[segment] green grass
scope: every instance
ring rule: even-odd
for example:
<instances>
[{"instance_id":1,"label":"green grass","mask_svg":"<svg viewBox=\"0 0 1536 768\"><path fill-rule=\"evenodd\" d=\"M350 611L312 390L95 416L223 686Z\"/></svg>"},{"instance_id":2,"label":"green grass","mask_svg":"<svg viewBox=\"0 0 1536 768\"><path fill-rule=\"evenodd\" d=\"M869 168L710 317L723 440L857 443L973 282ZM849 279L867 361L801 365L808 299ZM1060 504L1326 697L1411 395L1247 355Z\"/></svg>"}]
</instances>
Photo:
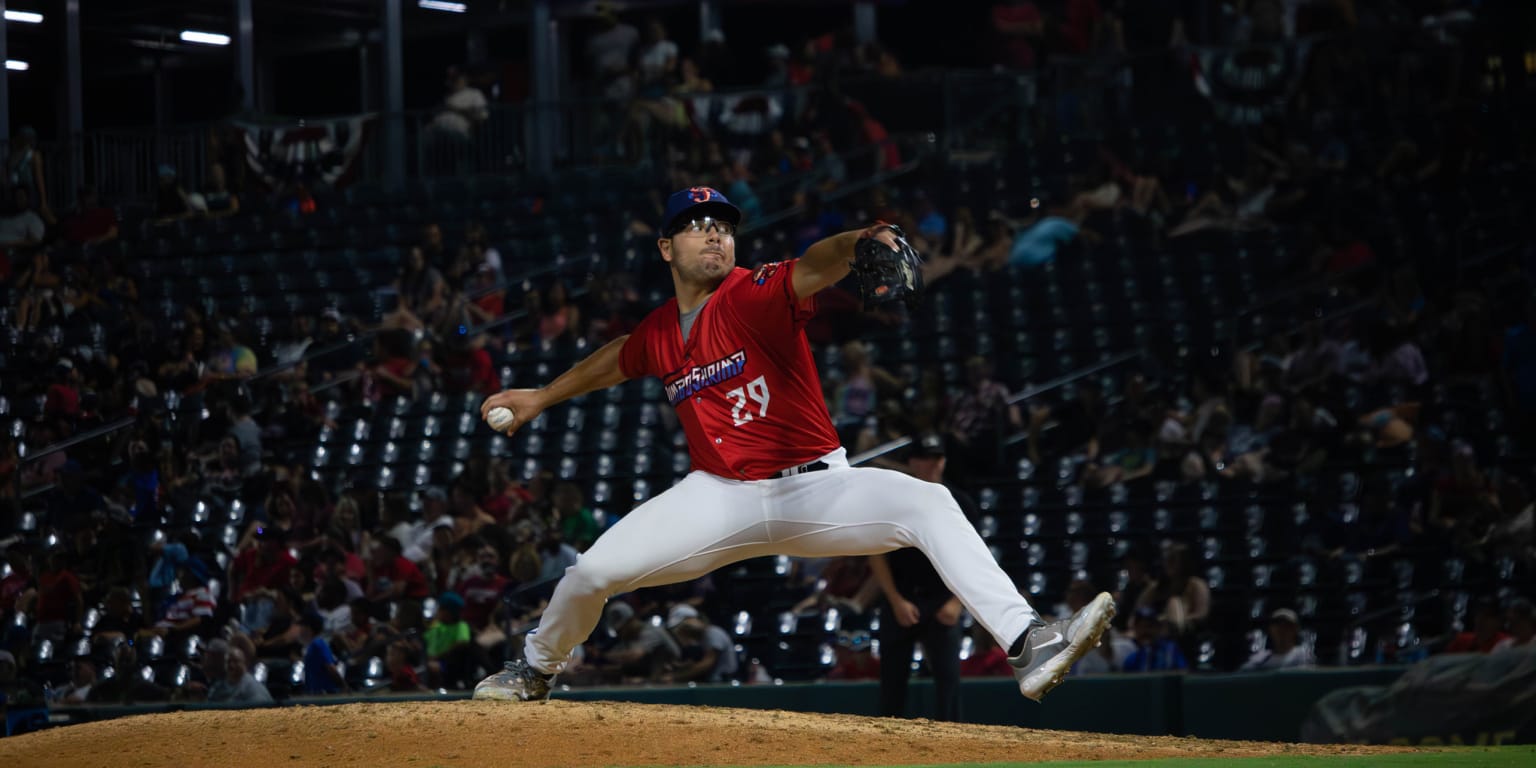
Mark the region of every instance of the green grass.
<instances>
[{"instance_id":1,"label":"green grass","mask_svg":"<svg viewBox=\"0 0 1536 768\"><path fill-rule=\"evenodd\" d=\"M1536 746L1523 746L1472 748L1447 748L1400 754L1326 757L1316 756L1237 758L1204 758L1127 761L1083 761L1027 763L946 764L922 766L893 766L889 768L1154 768L1221 768L1226 765L1240 768L1536 768Z\"/></svg>"}]
</instances>

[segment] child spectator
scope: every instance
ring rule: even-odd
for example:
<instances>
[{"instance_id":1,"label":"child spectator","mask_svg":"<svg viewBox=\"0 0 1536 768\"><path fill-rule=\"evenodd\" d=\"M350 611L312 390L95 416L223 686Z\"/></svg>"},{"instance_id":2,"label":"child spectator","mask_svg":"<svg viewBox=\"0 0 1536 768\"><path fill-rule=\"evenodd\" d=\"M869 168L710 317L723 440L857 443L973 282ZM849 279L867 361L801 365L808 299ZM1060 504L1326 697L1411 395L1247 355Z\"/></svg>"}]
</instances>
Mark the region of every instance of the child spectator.
<instances>
[{"instance_id":1,"label":"child spectator","mask_svg":"<svg viewBox=\"0 0 1536 768\"><path fill-rule=\"evenodd\" d=\"M471 633L470 625L463 620L464 599L455 593L446 591L438 599L438 609L433 622L424 635L424 641L427 658L428 682L435 687L461 687L465 677Z\"/></svg>"},{"instance_id":2,"label":"child spectator","mask_svg":"<svg viewBox=\"0 0 1536 768\"><path fill-rule=\"evenodd\" d=\"M1132 638L1136 645L1136 650L1126 657L1122 669L1128 672L1170 671L1188 669L1188 664L1178 645L1166 634L1167 622L1159 616L1157 609L1151 606L1143 606L1138 608L1132 621Z\"/></svg>"},{"instance_id":3,"label":"child spectator","mask_svg":"<svg viewBox=\"0 0 1536 768\"><path fill-rule=\"evenodd\" d=\"M346 683L330 646L322 635L325 620L318 613L306 613L299 622L300 631L299 640L303 647L304 677L304 690L311 695L336 693L346 689Z\"/></svg>"}]
</instances>

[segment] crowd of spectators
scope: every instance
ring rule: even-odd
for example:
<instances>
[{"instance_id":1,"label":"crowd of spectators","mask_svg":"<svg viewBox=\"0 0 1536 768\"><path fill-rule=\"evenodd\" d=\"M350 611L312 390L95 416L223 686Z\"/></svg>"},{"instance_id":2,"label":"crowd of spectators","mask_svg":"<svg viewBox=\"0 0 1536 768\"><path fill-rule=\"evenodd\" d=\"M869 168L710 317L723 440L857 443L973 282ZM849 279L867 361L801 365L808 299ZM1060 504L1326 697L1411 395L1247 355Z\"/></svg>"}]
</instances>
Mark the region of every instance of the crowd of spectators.
<instances>
[{"instance_id":1,"label":"crowd of spectators","mask_svg":"<svg viewBox=\"0 0 1536 768\"><path fill-rule=\"evenodd\" d=\"M556 280L522 291L522 311L506 323L510 271L482 225L424 227L404 244L390 309L377 321L330 310L266 328L255 315L186 305L168 322L140 308L133 264L108 246L125 233L89 187L58 221L40 202L44 181L21 175L0 225L7 333L22 365L38 375L5 392L13 403L35 402L23 430L0 433L0 533L20 529L23 494L36 494L35 535L0 539L0 684L36 663L39 640L69 664L67 682L49 693L58 703L187 700L261 702L274 695L462 688L496 665L541 611L540 591L625 510L597 514L579 486L543 472L525 478L513 459L474 455L459 473L410 490L382 489L364 473L328 488L295 449L335 424L328 404L378 405L441 394L491 393L502 385L494 360L510 351L592 346L627 332L646 312L647 279L620 271L596 272L579 286ZM770 257L787 256L859 215L900 223L928 259L924 274L936 290L958 273L1019 276L1121 237L1150 248L1231 231L1284 233L1295 259L1280 272L1298 291L1357 297L1359 309L1234 345L1210 362L1128 375L1115 392L1086 377L1058 395L1011 403L1023 381L1001 381L987 357L968 359L954 389L933 372L885 366L840 326L811 330L835 365L823 370L828 408L849 448L864 450L900 436L930 434L948 447L951 480L964 489L1023 467L1063 473L1063 486L1091 493L1131 483L1291 483L1300 488L1332 456L1362 452L1413 468L1404 481L1365 471L1357 497L1303 532L1304 553L1332 562L1428 552L1478 562L1534 559L1530 465L1515 462L1536 412L1529 243L1457 275L1378 221L1406 222L1398 203L1428 181L1450 188L1473 182L1495 148L1468 115L1464 83L1447 83L1448 105L1416 105L1415 70L1395 73L1378 93L1327 68L1356 54L1347 42L1316 50L1290 111L1253 132L1239 162L1197 180L1135 155L1124 135L1099 141L1097 162L1037 195L999 198L991 211L894 184L827 206L817 192L892 164L884 151L867 167L845 167L846 150L881 140L862 106L815 95L766 97L700 118L697 95L730 78L714 32L687 56L654 21L642 33L613 15L586 48L601 93L630 102L618 125L627 153L669 147L667 187L713 182L753 215L765 208L753 186L772 176L791 177L802 214L786 223ZM718 586L709 578L619 599L562 683L771 680L762 663L738 657ZM1113 585L1078 578L1045 613L1069 612L1102 587L1116 591L1121 623L1081 672L1172 670L1194 667L1196 641L1211 630L1212 588L1196 569L1195 542L1172 542L1127 553ZM875 606L879 584L862 560L798 563L785 585L804 613L835 606L857 616ZM1424 640L1422 649L1489 652L1532 642L1530 597L1502 594L1477 601L1465 632ZM810 84L821 67L898 70L892 53L825 40L770 52L772 88ZM242 214L242 201L215 165L202 192L188 193L166 167L150 227ZM1277 607L1244 669L1276 669L1317 663L1297 610ZM829 674L842 680L879 674L869 636L844 634ZM23 444L35 451L129 414L137 421L112 442L84 442L23 463ZM1008 674L995 643L974 632L961 673ZM1437 142L1406 124L1375 124L1353 107L1379 99L1382 115L1418 115L1457 142ZM1236 40L1272 36L1274 4L1250 3L1232 26ZM1491 425L1449 405L1448 391L1480 386L1502 417ZM1000 28L1034 40L1038 24L1022 2L998 16ZM226 530L194 526L204 502L217 500L234 513ZM471 114L482 108L457 80L450 101ZM442 118L442 131L472 130L474 114ZM1115 19L1075 2L1077 24ZM848 311L835 288L820 298L824 312ZM195 669L172 669L188 648L197 648ZM654 216L641 215L629 228L643 239ZM36 167L23 142L13 168ZM1085 35L1070 23L1056 28L1064 41ZM863 319L878 330L900 318Z\"/></svg>"}]
</instances>

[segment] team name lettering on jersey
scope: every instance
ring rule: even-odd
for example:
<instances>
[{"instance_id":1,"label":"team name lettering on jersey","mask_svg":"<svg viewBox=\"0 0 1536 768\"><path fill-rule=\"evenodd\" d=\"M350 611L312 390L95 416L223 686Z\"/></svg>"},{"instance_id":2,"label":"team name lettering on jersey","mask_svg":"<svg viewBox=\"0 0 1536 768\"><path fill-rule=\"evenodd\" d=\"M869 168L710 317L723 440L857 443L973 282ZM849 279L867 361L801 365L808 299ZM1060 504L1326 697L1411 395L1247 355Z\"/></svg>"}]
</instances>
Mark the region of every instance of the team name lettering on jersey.
<instances>
[{"instance_id":1,"label":"team name lettering on jersey","mask_svg":"<svg viewBox=\"0 0 1536 768\"><path fill-rule=\"evenodd\" d=\"M739 350L721 359L701 366L696 366L677 378L665 384L665 390L671 405L676 406L687 398L702 390L741 374L746 364L746 354L744 350Z\"/></svg>"},{"instance_id":2,"label":"team name lettering on jersey","mask_svg":"<svg viewBox=\"0 0 1536 768\"><path fill-rule=\"evenodd\" d=\"M769 262L758 267L753 276L753 280L754 284L761 286L765 284L767 280L774 276L778 271L782 262Z\"/></svg>"}]
</instances>

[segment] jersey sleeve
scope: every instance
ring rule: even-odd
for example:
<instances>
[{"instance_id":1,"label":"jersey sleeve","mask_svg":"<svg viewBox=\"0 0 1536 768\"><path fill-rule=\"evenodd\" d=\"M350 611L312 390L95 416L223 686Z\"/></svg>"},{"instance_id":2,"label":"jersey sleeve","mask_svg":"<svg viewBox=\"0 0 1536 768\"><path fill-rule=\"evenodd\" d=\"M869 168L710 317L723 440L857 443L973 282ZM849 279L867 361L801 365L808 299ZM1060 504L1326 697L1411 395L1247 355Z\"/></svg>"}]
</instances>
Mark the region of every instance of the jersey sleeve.
<instances>
[{"instance_id":1,"label":"jersey sleeve","mask_svg":"<svg viewBox=\"0 0 1536 768\"><path fill-rule=\"evenodd\" d=\"M642 320L630 334L620 351L620 369L627 379L637 379L653 374L650 351L650 340L654 335L655 322L653 313Z\"/></svg>"},{"instance_id":2,"label":"jersey sleeve","mask_svg":"<svg viewBox=\"0 0 1536 768\"><path fill-rule=\"evenodd\" d=\"M814 297L796 298L791 277L799 259L786 261L766 263L756 268L738 290L737 297L743 318L755 327L778 327L786 324L793 329L799 329L815 315Z\"/></svg>"}]
</instances>

